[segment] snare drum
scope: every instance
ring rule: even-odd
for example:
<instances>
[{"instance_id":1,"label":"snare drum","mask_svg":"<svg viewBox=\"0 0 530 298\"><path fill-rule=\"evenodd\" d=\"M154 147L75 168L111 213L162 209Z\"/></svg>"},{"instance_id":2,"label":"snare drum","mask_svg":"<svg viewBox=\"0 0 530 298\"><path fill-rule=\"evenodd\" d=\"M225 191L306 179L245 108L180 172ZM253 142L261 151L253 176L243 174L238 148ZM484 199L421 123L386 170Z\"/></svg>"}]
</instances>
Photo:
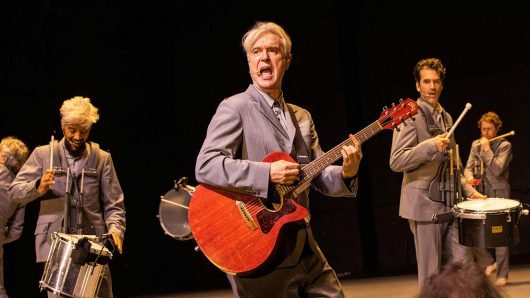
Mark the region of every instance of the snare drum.
<instances>
[{"instance_id":1,"label":"snare drum","mask_svg":"<svg viewBox=\"0 0 530 298\"><path fill-rule=\"evenodd\" d=\"M519 222L522 211L522 204L518 201L510 199L496 198L489 198L485 200L470 200L462 202L453 207L453 211L455 214L459 236L459 243L466 246L486 248L507 246L519 243Z\"/></svg>"},{"instance_id":2,"label":"snare drum","mask_svg":"<svg viewBox=\"0 0 530 298\"><path fill-rule=\"evenodd\" d=\"M194 187L183 184L176 184L174 189L172 189L163 196L162 195L159 207L159 218L161 226L166 234L178 240L188 240L193 238L188 220L188 208L191 197L194 190Z\"/></svg>"},{"instance_id":3,"label":"snare drum","mask_svg":"<svg viewBox=\"0 0 530 298\"><path fill-rule=\"evenodd\" d=\"M54 294L64 297L95 297L98 293L102 278L102 273L105 268L105 264L112 258L112 254L107 248L96 242L97 237L93 235L74 235L59 233L55 232L52 236L52 243L41 281L39 282L41 290L46 289ZM87 238L90 244L90 248L80 264L78 256L80 248L76 248L76 244L83 238Z\"/></svg>"}]
</instances>

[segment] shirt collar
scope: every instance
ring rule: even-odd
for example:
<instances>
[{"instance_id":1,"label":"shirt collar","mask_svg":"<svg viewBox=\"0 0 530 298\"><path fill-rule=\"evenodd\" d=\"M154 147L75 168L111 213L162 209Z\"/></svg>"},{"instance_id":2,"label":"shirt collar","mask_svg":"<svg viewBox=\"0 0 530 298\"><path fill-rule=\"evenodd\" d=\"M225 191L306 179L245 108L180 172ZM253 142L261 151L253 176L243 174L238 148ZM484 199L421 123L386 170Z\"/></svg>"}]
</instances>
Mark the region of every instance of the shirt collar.
<instances>
[{"instance_id":1,"label":"shirt collar","mask_svg":"<svg viewBox=\"0 0 530 298\"><path fill-rule=\"evenodd\" d=\"M270 96L266 93L263 92L257 88L255 89L264 97L267 102L268 106L272 108L275 101L277 100L279 103L281 110L284 110L284 104L283 91L281 94L278 99L275 99Z\"/></svg>"},{"instance_id":2,"label":"shirt collar","mask_svg":"<svg viewBox=\"0 0 530 298\"><path fill-rule=\"evenodd\" d=\"M424 98L419 97L419 103L422 108L427 108L429 112L433 115L440 115L443 110L442 105L441 107L440 103L437 103L436 107L432 107L428 102L423 99Z\"/></svg>"}]
</instances>

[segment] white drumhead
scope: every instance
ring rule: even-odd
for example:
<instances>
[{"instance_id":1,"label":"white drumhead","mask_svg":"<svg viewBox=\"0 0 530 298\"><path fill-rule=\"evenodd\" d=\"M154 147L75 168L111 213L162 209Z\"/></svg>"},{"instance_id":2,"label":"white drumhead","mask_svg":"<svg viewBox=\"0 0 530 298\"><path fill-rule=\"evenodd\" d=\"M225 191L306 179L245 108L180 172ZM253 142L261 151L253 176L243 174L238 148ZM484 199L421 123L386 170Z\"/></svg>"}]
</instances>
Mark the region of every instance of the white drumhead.
<instances>
[{"instance_id":1,"label":"white drumhead","mask_svg":"<svg viewBox=\"0 0 530 298\"><path fill-rule=\"evenodd\" d=\"M510 199L496 198L490 198L486 199L468 200L455 205L460 209L464 210L483 211L488 211L505 210L514 208L520 205L520 202L515 200Z\"/></svg>"}]
</instances>

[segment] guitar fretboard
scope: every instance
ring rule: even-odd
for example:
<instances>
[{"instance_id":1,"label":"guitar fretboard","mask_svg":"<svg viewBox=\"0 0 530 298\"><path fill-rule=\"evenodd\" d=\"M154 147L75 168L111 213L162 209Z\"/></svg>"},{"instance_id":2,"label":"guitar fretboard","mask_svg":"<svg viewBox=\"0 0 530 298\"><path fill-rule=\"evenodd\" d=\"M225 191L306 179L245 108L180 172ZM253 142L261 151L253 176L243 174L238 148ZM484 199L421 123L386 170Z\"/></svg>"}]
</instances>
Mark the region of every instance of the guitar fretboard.
<instances>
[{"instance_id":1,"label":"guitar fretboard","mask_svg":"<svg viewBox=\"0 0 530 298\"><path fill-rule=\"evenodd\" d=\"M341 150L344 146L353 145L353 141L349 138L344 141L325 153L321 156L308 164L301 169L301 173L299 176L299 184L292 186L278 185L278 192L282 195L295 191L307 181L312 179L328 166L334 163L342 157ZM382 130L383 128L379 121L376 121L355 134L354 136L361 144Z\"/></svg>"}]
</instances>

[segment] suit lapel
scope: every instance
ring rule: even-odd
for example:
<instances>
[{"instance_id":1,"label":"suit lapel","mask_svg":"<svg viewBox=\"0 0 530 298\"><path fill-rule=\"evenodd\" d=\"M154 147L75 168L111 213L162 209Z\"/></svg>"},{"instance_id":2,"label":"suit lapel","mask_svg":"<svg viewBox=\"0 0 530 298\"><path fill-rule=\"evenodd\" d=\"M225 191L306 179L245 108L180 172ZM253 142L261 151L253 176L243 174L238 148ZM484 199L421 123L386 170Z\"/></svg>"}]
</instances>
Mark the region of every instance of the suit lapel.
<instances>
[{"instance_id":1,"label":"suit lapel","mask_svg":"<svg viewBox=\"0 0 530 298\"><path fill-rule=\"evenodd\" d=\"M274 114L271 108L267 105L267 101L263 97L255 88L254 86L250 85L247 91L253 101L255 101L257 105L259 111L264 114L264 115L285 138L290 139L288 134L283 127Z\"/></svg>"}]
</instances>

